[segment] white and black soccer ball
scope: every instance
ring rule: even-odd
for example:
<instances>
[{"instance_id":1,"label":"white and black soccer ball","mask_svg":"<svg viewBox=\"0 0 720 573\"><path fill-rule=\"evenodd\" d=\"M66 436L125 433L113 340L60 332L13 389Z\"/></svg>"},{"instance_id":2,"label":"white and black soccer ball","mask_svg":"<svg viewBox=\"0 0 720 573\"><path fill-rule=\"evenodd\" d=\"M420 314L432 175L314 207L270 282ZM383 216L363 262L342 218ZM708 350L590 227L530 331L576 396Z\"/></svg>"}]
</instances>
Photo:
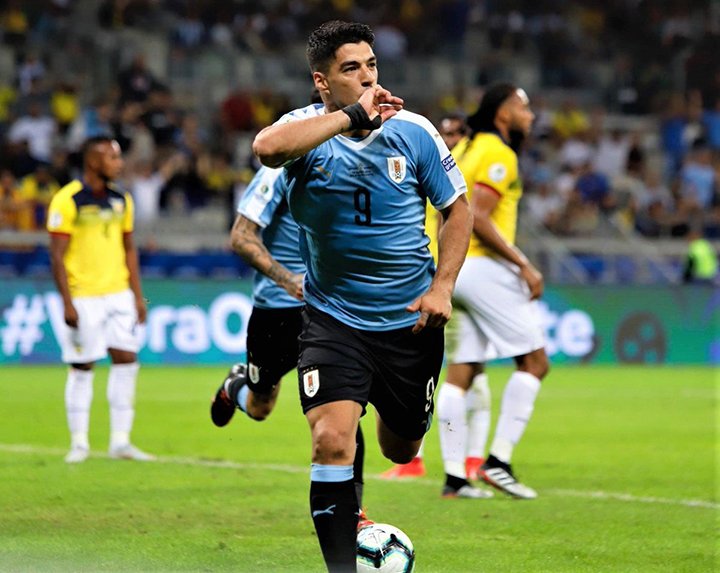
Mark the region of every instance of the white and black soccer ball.
<instances>
[{"instance_id":1,"label":"white and black soccer ball","mask_svg":"<svg viewBox=\"0 0 720 573\"><path fill-rule=\"evenodd\" d=\"M404 532L392 525L380 523L375 523L359 530L357 538L357 573L368 572L397 573L409 573L413 571L415 560L415 553L412 542Z\"/></svg>"}]
</instances>

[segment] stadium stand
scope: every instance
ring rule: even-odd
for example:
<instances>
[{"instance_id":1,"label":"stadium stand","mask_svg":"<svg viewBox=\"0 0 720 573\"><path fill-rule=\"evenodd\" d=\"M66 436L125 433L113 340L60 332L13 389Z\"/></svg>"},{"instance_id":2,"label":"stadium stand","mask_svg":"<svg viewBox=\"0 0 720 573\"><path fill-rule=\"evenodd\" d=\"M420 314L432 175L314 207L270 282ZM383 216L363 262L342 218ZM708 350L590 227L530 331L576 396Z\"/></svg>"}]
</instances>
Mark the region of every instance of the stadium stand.
<instances>
[{"instance_id":1,"label":"stadium stand","mask_svg":"<svg viewBox=\"0 0 720 573\"><path fill-rule=\"evenodd\" d=\"M257 167L249 148L254 134L289 108L305 103L311 87L302 45L308 29L333 17L368 21L377 31L376 49L384 72L410 107L435 119L447 111L468 112L489 82L508 79L523 85L531 96L537 117L533 135L520 158L525 185L520 242L554 283L679 282L689 228L698 228L717 245L720 238L720 83L706 72L720 45L720 10L717 4L697 0L659 4L645 1L519 2L445 1L420 9L416 2L402 1L392 13L375 9L369 0L329 3L281 1L272 4L221 0L50 0L43 2L0 2L0 271L1 275L38 276L48 272L45 258L35 253L46 245L40 216L28 218L22 212L40 212L41 198L31 185L39 171L49 172L52 185L61 185L78 172L78 144L87 136L109 132L121 142L128 167L122 185L142 196L137 232L145 272L161 276L224 276L248 272L242 261L229 251L227 237L235 203Z\"/></svg>"}]
</instances>

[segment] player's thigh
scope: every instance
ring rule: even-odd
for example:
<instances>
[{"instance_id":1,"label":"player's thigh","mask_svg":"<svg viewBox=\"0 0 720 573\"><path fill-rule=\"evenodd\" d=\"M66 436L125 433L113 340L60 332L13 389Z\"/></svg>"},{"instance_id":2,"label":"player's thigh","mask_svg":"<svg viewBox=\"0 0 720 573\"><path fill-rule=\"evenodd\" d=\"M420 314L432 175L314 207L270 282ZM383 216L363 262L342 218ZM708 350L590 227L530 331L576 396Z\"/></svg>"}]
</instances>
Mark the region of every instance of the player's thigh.
<instances>
[{"instance_id":1,"label":"player's thigh","mask_svg":"<svg viewBox=\"0 0 720 573\"><path fill-rule=\"evenodd\" d=\"M139 352L140 344L138 318L134 295L130 289L115 293L103 297L108 311L108 315L105 327L108 347L114 349L135 353Z\"/></svg>"},{"instance_id":2,"label":"player's thigh","mask_svg":"<svg viewBox=\"0 0 720 573\"><path fill-rule=\"evenodd\" d=\"M458 279L458 285L455 294L477 329L487 341L482 362L497 358L512 357L527 353L544 346L544 337L537 301L531 301L527 286L514 267L487 257L477 257L467 260Z\"/></svg>"},{"instance_id":3,"label":"player's thigh","mask_svg":"<svg viewBox=\"0 0 720 573\"><path fill-rule=\"evenodd\" d=\"M74 297L73 304L78 314L78 328L71 328L64 324L59 339L62 355L62 361L69 364L84 364L96 361L106 357L108 347L105 327L108 313L108 309L103 297Z\"/></svg>"},{"instance_id":4,"label":"player's thigh","mask_svg":"<svg viewBox=\"0 0 720 573\"><path fill-rule=\"evenodd\" d=\"M358 403L362 408L363 413L368 400L373 374L371 361L367 351L363 333L338 321L330 316L306 305L302 312L302 327L299 342L298 374L301 405L305 414L321 405L339 401L352 401Z\"/></svg>"},{"instance_id":5,"label":"player's thigh","mask_svg":"<svg viewBox=\"0 0 720 573\"><path fill-rule=\"evenodd\" d=\"M383 423L392 433L405 440L412 442L421 439L430 427L434 406L433 396L438 383L444 352L444 329L427 327L417 334L412 333L410 328L384 333L376 333L372 356L374 369L373 381L370 393L370 399Z\"/></svg>"},{"instance_id":6,"label":"player's thigh","mask_svg":"<svg viewBox=\"0 0 720 573\"><path fill-rule=\"evenodd\" d=\"M267 309L254 307L248 323L247 340L248 362L248 372L253 391L262 394L272 394L274 388L286 373L297 367L298 355L298 339L302 325L301 306L278 309Z\"/></svg>"}]
</instances>

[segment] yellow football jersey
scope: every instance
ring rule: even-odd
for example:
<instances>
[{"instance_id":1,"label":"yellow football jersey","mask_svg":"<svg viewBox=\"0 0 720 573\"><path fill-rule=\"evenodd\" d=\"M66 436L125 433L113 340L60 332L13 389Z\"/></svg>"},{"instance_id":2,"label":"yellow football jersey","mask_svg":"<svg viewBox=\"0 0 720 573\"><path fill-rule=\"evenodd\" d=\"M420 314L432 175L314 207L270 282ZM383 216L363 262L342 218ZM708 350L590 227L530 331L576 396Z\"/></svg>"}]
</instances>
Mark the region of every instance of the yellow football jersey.
<instances>
[{"instance_id":1,"label":"yellow football jersey","mask_svg":"<svg viewBox=\"0 0 720 573\"><path fill-rule=\"evenodd\" d=\"M430 239L428 247L436 263L438 260L438 235L442 214L427 200L426 211L426 216L425 225L426 233Z\"/></svg>"},{"instance_id":2,"label":"yellow football jersey","mask_svg":"<svg viewBox=\"0 0 720 573\"><path fill-rule=\"evenodd\" d=\"M64 259L70 291L73 296L98 296L122 291L129 287L129 271L127 266L123 238L124 233L132 232L134 207L131 195L110 189L102 196L96 195L79 180L75 180L59 190L50 203L48 214L47 230L51 233L69 235L70 241Z\"/></svg>"},{"instance_id":3,"label":"yellow football jersey","mask_svg":"<svg viewBox=\"0 0 720 573\"><path fill-rule=\"evenodd\" d=\"M455 147L452 152L457 164L464 176L467 187L468 200L472 205L472 195L479 184L491 188L499 194L499 200L491 214L491 219L499 233L509 244L515 244L518 208L518 204L522 194L522 183L518 169L518 161L516 153L496 133L478 133L472 139L464 138ZM477 236L473 233L470 240L467 256L494 256L493 252L485 247Z\"/></svg>"}]
</instances>

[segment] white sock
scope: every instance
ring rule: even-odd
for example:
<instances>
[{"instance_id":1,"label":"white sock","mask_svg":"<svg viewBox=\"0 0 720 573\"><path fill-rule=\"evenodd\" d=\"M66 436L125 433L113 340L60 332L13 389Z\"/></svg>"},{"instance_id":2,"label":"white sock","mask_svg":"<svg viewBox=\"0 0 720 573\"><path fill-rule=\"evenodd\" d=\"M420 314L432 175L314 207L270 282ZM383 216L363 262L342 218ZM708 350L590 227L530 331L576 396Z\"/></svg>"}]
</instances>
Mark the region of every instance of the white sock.
<instances>
[{"instance_id":1,"label":"white sock","mask_svg":"<svg viewBox=\"0 0 720 573\"><path fill-rule=\"evenodd\" d=\"M465 392L459 387L446 382L439 388L437 402L437 411L441 450L445 472L449 475L466 479L465 462L468 426L466 417Z\"/></svg>"},{"instance_id":2,"label":"white sock","mask_svg":"<svg viewBox=\"0 0 720 573\"><path fill-rule=\"evenodd\" d=\"M514 446L518 443L526 428L533 411L535 400L541 384L539 379L527 372L515 371L511 376L505 388L502 400L501 409L494 439L489 452L502 462L510 463Z\"/></svg>"},{"instance_id":3,"label":"white sock","mask_svg":"<svg viewBox=\"0 0 720 573\"><path fill-rule=\"evenodd\" d=\"M111 432L110 447L118 447L129 444L129 437L134 418L134 405L136 382L139 369L139 364L136 362L124 364L111 364L107 390L107 396L110 406L110 426Z\"/></svg>"},{"instance_id":4,"label":"white sock","mask_svg":"<svg viewBox=\"0 0 720 573\"><path fill-rule=\"evenodd\" d=\"M468 421L468 438L467 457L484 458L485 450L489 433L491 418L491 396L487 374L482 373L474 377L470 388L466 393L466 405Z\"/></svg>"},{"instance_id":5,"label":"white sock","mask_svg":"<svg viewBox=\"0 0 720 573\"><path fill-rule=\"evenodd\" d=\"M94 373L91 369L86 371L70 368L68 372L65 389L65 401L68 425L71 436L71 447L80 447L89 449L89 441L88 437L90 408L93 395L93 383Z\"/></svg>"}]
</instances>

